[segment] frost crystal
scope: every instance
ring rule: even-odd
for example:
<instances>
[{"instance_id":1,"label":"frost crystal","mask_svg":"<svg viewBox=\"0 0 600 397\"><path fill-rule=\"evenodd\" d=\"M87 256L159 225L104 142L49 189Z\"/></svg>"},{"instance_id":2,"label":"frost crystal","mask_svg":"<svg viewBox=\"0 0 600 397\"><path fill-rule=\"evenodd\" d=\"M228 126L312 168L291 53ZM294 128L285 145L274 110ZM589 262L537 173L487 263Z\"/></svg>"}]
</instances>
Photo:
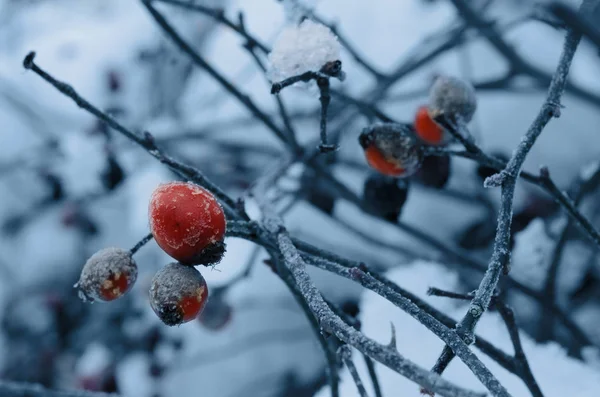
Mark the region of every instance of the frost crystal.
<instances>
[{"instance_id":1,"label":"frost crystal","mask_svg":"<svg viewBox=\"0 0 600 397\"><path fill-rule=\"evenodd\" d=\"M328 62L340 60L340 45L335 35L326 26L307 19L299 25L285 28L278 37L269 56L270 67L269 76L272 82L280 81L293 76L309 71L317 71Z\"/></svg>"}]
</instances>

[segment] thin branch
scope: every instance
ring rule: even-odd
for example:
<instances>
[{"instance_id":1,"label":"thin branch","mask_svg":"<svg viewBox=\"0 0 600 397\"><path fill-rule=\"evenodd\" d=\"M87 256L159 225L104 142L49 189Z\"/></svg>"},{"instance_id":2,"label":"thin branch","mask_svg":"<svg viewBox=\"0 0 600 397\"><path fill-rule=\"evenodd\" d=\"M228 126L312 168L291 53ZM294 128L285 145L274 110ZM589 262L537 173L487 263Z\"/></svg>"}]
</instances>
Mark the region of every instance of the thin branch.
<instances>
[{"instance_id":1,"label":"thin branch","mask_svg":"<svg viewBox=\"0 0 600 397\"><path fill-rule=\"evenodd\" d=\"M334 77L343 80L344 76L342 69L342 64L340 60L329 62L322 66L318 72L312 71L308 71L299 75L290 77L280 82L273 83L271 90L271 94L279 94L281 90L299 82L307 82L315 80L319 89L320 95L321 110L320 131L320 136L321 142L318 147L321 153L331 152L337 150L337 145L328 144L327 131L327 115L331 97L330 92L330 83L329 78Z\"/></svg>"},{"instance_id":2,"label":"thin branch","mask_svg":"<svg viewBox=\"0 0 600 397\"><path fill-rule=\"evenodd\" d=\"M514 349L514 359L516 368L520 371L522 379L530 391L533 397L543 397L543 393L540 388L532 372L524 351L522 345L517 324L515 319L513 310L507 305L500 300L498 298L495 302L495 307L501 316L505 323Z\"/></svg>"},{"instance_id":3,"label":"thin branch","mask_svg":"<svg viewBox=\"0 0 600 397\"><path fill-rule=\"evenodd\" d=\"M257 118L283 142L287 142L285 135L278 126L274 124L272 120L253 102L249 96L241 92L212 66L182 38L165 18L162 14L157 11L151 4L151 0L141 0L143 4L156 22L173 42L186 54L187 54L196 65L205 71L213 78L227 91L237 99ZM245 35L247 40L249 35Z\"/></svg>"},{"instance_id":4,"label":"thin branch","mask_svg":"<svg viewBox=\"0 0 600 397\"><path fill-rule=\"evenodd\" d=\"M151 155L164 164L168 166L179 175L196 183L204 187L211 192L225 205L225 209L229 216L236 217L236 202L228 196L219 188L205 177L201 172L172 158L163 152L157 147L153 137L148 133L142 135L129 130L116 121L116 120L107 114L101 111L78 94L73 87L56 79L38 66L34 61L35 56L35 52L30 52L25 58L23 64L26 69L31 70L53 86L59 91L71 99L81 108L87 111L106 123L110 127L124 135L125 137L141 146Z\"/></svg>"},{"instance_id":5,"label":"thin branch","mask_svg":"<svg viewBox=\"0 0 600 397\"><path fill-rule=\"evenodd\" d=\"M58 391L46 389L40 385L29 383L21 383L5 381L0 381L0 395L3 397L118 397L117 394L86 391Z\"/></svg>"},{"instance_id":6,"label":"thin branch","mask_svg":"<svg viewBox=\"0 0 600 397\"><path fill-rule=\"evenodd\" d=\"M505 323L513 346L514 352L513 357L510 358L514 373L521 378L530 391L533 397L543 397L543 394L534 377L523 349L513 310L507 305L495 294L490 303L490 309L496 309ZM473 293L467 294L461 294L432 287L428 289L428 294L433 296L444 297L466 301L472 300Z\"/></svg>"},{"instance_id":7,"label":"thin branch","mask_svg":"<svg viewBox=\"0 0 600 397\"><path fill-rule=\"evenodd\" d=\"M586 15L579 14L576 9L575 9L562 2L552 1L547 7L550 12L559 19L563 21L565 25L569 26L573 30L589 38L596 46L600 48L600 31L597 24L594 24L590 18Z\"/></svg>"},{"instance_id":8,"label":"thin branch","mask_svg":"<svg viewBox=\"0 0 600 397\"><path fill-rule=\"evenodd\" d=\"M375 366L373 360L369 357L365 355L363 355L364 359L373 387L375 397L383 397L380 384L379 385L379 380L377 375Z\"/></svg>"},{"instance_id":9,"label":"thin branch","mask_svg":"<svg viewBox=\"0 0 600 397\"><path fill-rule=\"evenodd\" d=\"M368 397L368 394L361 379L355 366L352 360L352 355L350 347L347 345L343 345L338 348L337 353L344 363L348 369L355 383L359 393L360 397Z\"/></svg>"},{"instance_id":10,"label":"thin branch","mask_svg":"<svg viewBox=\"0 0 600 397\"><path fill-rule=\"evenodd\" d=\"M538 339L542 342L549 340L554 336L554 314L546 308L556 301L557 278L562 258L563 251L568 241L568 237L573 228L573 218L569 218L560 233L552 254L544 285L543 292L545 301L542 304L545 310L538 326ZM579 204L587 194L597 188L600 181L600 166L595 164L596 170L587 178L579 178L572 190L572 204L577 208ZM546 170L543 174L549 179L549 174Z\"/></svg>"}]
</instances>

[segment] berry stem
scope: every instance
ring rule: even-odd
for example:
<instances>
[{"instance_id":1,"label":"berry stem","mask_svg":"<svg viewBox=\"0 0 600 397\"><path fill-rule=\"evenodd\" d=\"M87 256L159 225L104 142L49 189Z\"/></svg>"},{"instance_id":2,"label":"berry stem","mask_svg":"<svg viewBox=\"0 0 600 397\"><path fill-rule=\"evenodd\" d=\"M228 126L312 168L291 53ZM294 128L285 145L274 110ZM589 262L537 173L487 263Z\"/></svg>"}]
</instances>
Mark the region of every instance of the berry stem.
<instances>
[{"instance_id":1,"label":"berry stem","mask_svg":"<svg viewBox=\"0 0 600 397\"><path fill-rule=\"evenodd\" d=\"M153 235L154 234L150 233L149 234L145 236L130 249L130 254L133 255L141 248L145 245L151 240L153 239Z\"/></svg>"}]
</instances>

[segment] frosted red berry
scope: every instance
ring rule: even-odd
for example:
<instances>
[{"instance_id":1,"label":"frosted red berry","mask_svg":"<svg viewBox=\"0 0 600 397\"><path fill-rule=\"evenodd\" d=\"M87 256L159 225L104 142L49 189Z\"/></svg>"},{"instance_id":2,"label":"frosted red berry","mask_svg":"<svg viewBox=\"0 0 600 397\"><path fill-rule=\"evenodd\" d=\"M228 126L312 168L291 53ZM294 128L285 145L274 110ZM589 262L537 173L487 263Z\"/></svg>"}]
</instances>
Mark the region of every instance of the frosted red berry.
<instances>
[{"instance_id":1,"label":"frosted red berry","mask_svg":"<svg viewBox=\"0 0 600 397\"><path fill-rule=\"evenodd\" d=\"M172 182L158 186L154 191L149 204L149 216L151 231L158 245L169 255L180 262L186 264L211 264L219 262L225 249L223 241L226 229L226 218L222 208L212 194L198 185L182 182Z\"/></svg>"},{"instance_id":2,"label":"frosted red berry","mask_svg":"<svg viewBox=\"0 0 600 397\"><path fill-rule=\"evenodd\" d=\"M158 272L153 278L149 296L152 309L164 324L171 326L179 325L194 319L201 313L208 300L208 288L205 280L199 271L193 267L180 264L181 263L170 263Z\"/></svg>"},{"instance_id":3,"label":"frosted red berry","mask_svg":"<svg viewBox=\"0 0 600 397\"><path fill-rule=\"evenodd\" d=\"M414 127L418 136L422 140L426 143L432 145L439 145L444 143L444 130L430 116L427 106L420 106L415 114Z\"/></svg>"},{"instance_id":4,"label":"frosted red berry","mask_svg":"<svg viewBox=\"0 0 600 397\"><path fill-rule=\"evenodd\" d=\"M101 300L102 301L112 301L122 296L129 291L134 284L137 278L137 266L129 251L124 250L120 248L106 248L99 251L89 258L82 270L80 278L75 287L79 289L81 298L87 301Z\"/></svg>"},{"instance_id":5,"label":"frosted red berry","mask_svg":"<svg viewBox=\"0 0 600 397\"><path fill-rule=\"evenodd\" d=\"M363 148L366 160L371 167L384 175L398 177L407 177L412 175L418 171L423 156L421 146L416 137L412 128L408 125L393 123L378 123L364 129L359 138L359 142Z\"/></svg>"}]
</instances>

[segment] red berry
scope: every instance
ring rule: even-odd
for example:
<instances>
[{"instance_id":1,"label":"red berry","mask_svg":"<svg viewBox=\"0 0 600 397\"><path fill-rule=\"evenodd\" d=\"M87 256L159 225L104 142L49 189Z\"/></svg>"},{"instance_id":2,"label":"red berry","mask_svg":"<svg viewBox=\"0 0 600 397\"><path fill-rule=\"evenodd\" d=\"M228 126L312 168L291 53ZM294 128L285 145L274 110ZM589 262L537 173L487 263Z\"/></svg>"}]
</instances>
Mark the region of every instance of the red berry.
<instances>
[{"instance_id":1,"label":"red berry","mask_svg":"<svg viewBox=\"0 0 600 397\"><path fill-rule=\"evenodd\" d=\"M422 158L422 152L421 147L414 134L411 127L407 125L394 123L378 123L364 129L359 138L359 142L363 148L366 159L370 166L381 173L388 176L403 177L407 177L412 175L419 169Z\"/></svg>"},{"instance_id":2,"label":"red berry","mask_svg":"<svg viewBox=\"0 0 600 397\"><path fill-rule=\"evenodd\" d=\"M124 250L120 248L106 248L99 251L89 258L82 270L80 278L75 287L79 289L81 298L86 301L102 300L103 301L112 301L122 296L131 289L137 278L137 266L129 251Z\"/></svg>"},{"instance_id":3,"label":"red berry","mask_svg":"<svg viewBox=\"0 0 600 397\"><path fill-rule=\"evenodd\" d=\"M194 184L181 182L173 182L157 187L151 198L149 208L149 215L151 231L158 245L169 255L180 262L186 264L210 264L217 263L221 258L224 251L223 241L226 228L226 219L222 208L212 194L201 187Z\"/></svg>"},{"instance_id":4,"label":"red berry","mask_svg":"<svg viewBox=\"0 0 600 397\"><path fill-rule=\"evenodd\" d=\"M208 288L205 280L198 270L193 267L183 265L179 263L170 263L162 269L154 276L150 290L150 299L151 307L164 324L171 326L178 325L195 319L202 311L207 302L208 296Z\"/></svg>"},{"instance_id":5,"label":"red berry","mask_svg":"<svg viewBox=\"0 0 600 397\"><path fill-rule=\"evenodd\" d=\"M444 139L444 130L432 119L426 106L422 106L418 108L415 116L414 127L420 139L429 144L434 145L439 145L443 143Z\"/></svg>"}]
</instances>

